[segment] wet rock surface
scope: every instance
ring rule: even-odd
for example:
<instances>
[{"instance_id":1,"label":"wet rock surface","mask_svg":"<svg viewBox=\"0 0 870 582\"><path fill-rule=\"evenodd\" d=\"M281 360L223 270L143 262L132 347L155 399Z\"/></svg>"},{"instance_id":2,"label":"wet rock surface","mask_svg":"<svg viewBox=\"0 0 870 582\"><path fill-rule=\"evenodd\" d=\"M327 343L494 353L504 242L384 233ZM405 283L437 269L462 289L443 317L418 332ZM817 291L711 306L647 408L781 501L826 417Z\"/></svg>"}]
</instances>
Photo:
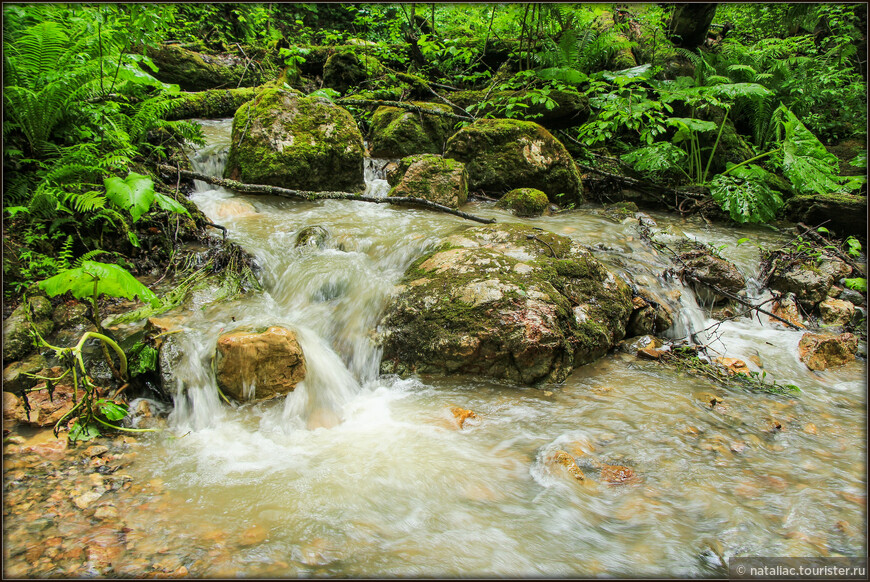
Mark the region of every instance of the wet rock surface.
<instances>
[{"instance_id":1,"label":"wet rock surface","mask_svg":"<svg viewBox=\"0 0 870 582\"><path fill-rule=\"evenodd\" d=\"M563 145L544 128L533 122L499 119L482 119L460 130L448 140L444 156L458 160L466 164L470 191L482 190L498 196L517 188L534 188L545 192L549 200L557 203L582 202L583 190L580 176L572 158Z\"/></svg>"},{"instance_id":2,"label":"wet rock surface","mask_svg":"<svg viewBox=\"0 0 870 582\"><path fill-rule=\"evenodd\" d=\"M800 359L812 370L823 371L829 367L842 365L854 360L858 345L858 338L849 332L840 335L805 333L801 338L798 346Z\"/></svg>"},{"instance_id":3,"label":"wet rock surface","mask_svg":"<svg viewBox=\"0 0 870 582\"><path fill-rule=\"evenodd\" d=\"M305 359L294 332L285 328L274 326L262 332L241 330L221 335L218 339L215 355L216 378L219 386L228 395L240 401L261 400L288 393L294 389L305 377L306 369Z\"/></svg>"},{"instance_id":4,"label":"wet rock surface","mask_svg":"<svg viewBox=\"0 0 870 582\"><path fill-rule=\"evenodd\" d=\"M785 293L793 293L800 304L805 308L810 310L826 298L831 287L841 278L846 276L851 272L851 268L841 260L827 257L823 257L818 263L808 264L803 262L788 264L774 269L769 278L769 288Z\"/></svg>"},{"instance_id":5,"label":"wet rock surface","mask_svg":"<svg viewBox=\"0 0 870 582\"><path fill-rule=\"evenodd\" d=\"M534 217L543 215L548 208L549 202L546 194L540 190L532 188L521 188L512 190L503 196L496 204L497 207L511 210L516 216L527 217Z\"/></svg>"},{"instance_id":6,"label":"wet rock surface","mask_svg":"<svg viewBox=\"0 0 870 582\"><path fill-rule=\"evenodd\" d=\"M384 373L447 373L476 374L528 383L562 381L573 368L599 358L625 335L625 328L631 309L630 290L625 282L611 273L578 244L565 237L519 225L500 225L472 228L444 240L441 248L418 259L409 269L379 328L384 352L381 368Z\"/></svg>"},{"instance_id":7,"label":"wet rock surface","mask_svg":"<svg viewBox=\"0 0 870 582\"><path fill-rule=\"evenodd\" d=\"M457 208L466 202L468 193L467 176L464 164L454 160L431 154L422 154L405 158L401 162L400 167L406 167L400 181L388 194L392 197L408 197L425 199L452 208Z\"/></svg>"},{"instance_id":8,"label":"wet rock surface","mask_svg":"<svg viewBox=\"0 0 870 582\"><path fill-rule=\"evenodd\" d=\"M713 255L707 251L698 249L681 254L678 258L683 266L683 272L690 280L697 279L701 284L692 282L701 301L716 303L727 301L728 297L711 289L708 285L714 286L721 290L734 295L743 290L746 284L745 279L733 263Z\"/></svg>"},{"instance_id":9,"label":"wet rock surface","mask_svg":"<svg viewBox=\"0 0 870 582\"><path fill-rule=\"evenodd\" d=\"M225 173L226 177L248 183L270 185L293 189L321 191L327 190L354 191L363 189L363 141L353 117L345 110L324 99L304 96L296 91L278 89L266 89L255 98L240 107L234 115L232 141Z\"/></svg>"}]
</instances>

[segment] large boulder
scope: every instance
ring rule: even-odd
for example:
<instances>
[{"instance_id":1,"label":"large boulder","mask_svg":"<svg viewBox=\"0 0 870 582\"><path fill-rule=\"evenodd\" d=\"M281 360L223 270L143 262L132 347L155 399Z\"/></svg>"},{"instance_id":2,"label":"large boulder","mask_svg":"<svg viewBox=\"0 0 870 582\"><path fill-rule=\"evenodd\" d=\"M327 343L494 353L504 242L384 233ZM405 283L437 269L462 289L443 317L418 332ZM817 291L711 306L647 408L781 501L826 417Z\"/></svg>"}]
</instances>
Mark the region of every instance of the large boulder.
<instances>
[{"instance_id":1,"label":"large boulder","mask_svg":"<svg viewBox=\"0 0 870 582\"><path fill-rule=\"evenodd\" d=\"M305 378L306 372L305 358L294 332L282 327L273 326L261 332L240 330L221 335L218 340L215 355L215 367L218 386L227 394L240 401L250 401L261 400L289 393Z\"/></svg>"},{"instance_id":2,"label":"large boulder","mask_svg":"<svg viewBox=\"0 0 870 582\"><path fill-rule=\"evenodd\" d=\"M239 107L234 117L232 131L232 140L225 172L225 177L249 183L272 185L292 189L354 191L362 189L364 182L363 160L364 150L362 137L351 114L323 98L307 97L296 91L274 88L265 90L254 99Z\"/></svg>"},{"instance_id":3,"label":"large boulder","mask_svg":"<svg viewBox=\"0 0 870 582\"><path fill-rule=\"evenodd\" d=\"M400 181L389 193L389 197L411 197L424 199L453 208L457 208L466 202L468 189L467 182L467 174L463 163L432 154L422 154L405 158L399 166L407 166Z\"/></svg>"},{"instance_id":4,"label":"large boulder","mask_svg":"<svg viewBox=\"0 0 870 582\"><path fill-rule=\"evenodd\" d=\"M801 305L810 310L826 298L830 289L840 278L848 276L852 269L844 262L838 259L824 256L815 264L794 261L778 265L769 278L769 287L783 293L794 293L796 299Z\"/></svg>"},{"instance_id":5,"label":"large boulder","mask_svg":"<svg viewBox=\"0 0 870 582\"><path fill-rule=\"evenodd\" d=\"M582 246L568 238L524 225L501 224L471 228L445 239L438 248L417 260L407 271L379 326L379 340L383 348L382 373L446 373L477 374L527 384L564 381L573 368L601 357L625 335L626 324L632 309L631 292L627 284L609 271Z\"/></svg>"},{"instance_id":6,"label":"large boulder","mask_svg":"<svg viewBox=\"0 0 870 582\"><path fill-rule=\"evenodd\" d=\"M395 107L381 106L373 114L370 127L369 149L372 157L387 158L401 158L409 155L426 153L441 154L452 129L452 121L443 116L425 114ZM452 109L448 105L422 102L412 102L411 104L426 109L450 113Z\"/></svg>"},{"instance_id":7,"label":"large boulder","mask_svg":"<svg viewBox=\"0 0 870 582\"><path fill-rule=\"evenodd\" d=\"M831 366L839 366L854 360L858 345L858 338L850 333L844 333L840 335L805 333L799 343L799 359L812 370L822 371Z\"/></svg>"},{"instance_id":8,"label":"large boulder","mask_svg":"<svg viewBox=\"0 0 870 582\"><path fill-rule=\"evenodd\" d=\"M582 202L582 183L574 161L563 145L541 126L533 122L502 119L481 119L457 132L448 141L444 156L465 162L468 172L470 190L482 190L492 194L499 195L516 188L535 188L546 193L550 200L559 203Z\"/></svg>"},{"instance_id":9,"label":"large boulder","mask_svg":"<svg viewBox=\"0 0 870 582\"><path fill-rule=\"evenodd\" d=\"M379 75L383 72L383 66L371 55L362 55L361 59L356 53L356 49L347 47L337 51L328 57L323 68L323 80L324 86L334 89L343 94L351 87L359 85L368 78Z\"/></svg>"},{"instance_id":10,"label":"large boulder","mask_svg":"<svg viewBox=\"0 0 870 582\"><path fill-rule=\"evenodd\" d=\"M746 284L745 279L734 264L724 259L714 256L705 250L696 249L679 255L678 259L682 266L683 277L692 283L699 298L706 303L718 303L729 300L727 296L713 290L710 285L734 296L744 289Z\"/></svg>"},{"instance_id":11,"label":"large boulder","mask_svg":"<svg viewBox=\"0 0 870 582\"><path fill-rule=\"evenodd\" d=\"M52 313L52 305L46 297L35 296L29 298L18 307L14 311L3 323L3 362L11 362L24 357L34 349L34 341L30 330L35 328L44 339L54 330L54 324L51 319ZM27 309L31 309L31 318L28 320Z\"/></svg>"}]
</instances>

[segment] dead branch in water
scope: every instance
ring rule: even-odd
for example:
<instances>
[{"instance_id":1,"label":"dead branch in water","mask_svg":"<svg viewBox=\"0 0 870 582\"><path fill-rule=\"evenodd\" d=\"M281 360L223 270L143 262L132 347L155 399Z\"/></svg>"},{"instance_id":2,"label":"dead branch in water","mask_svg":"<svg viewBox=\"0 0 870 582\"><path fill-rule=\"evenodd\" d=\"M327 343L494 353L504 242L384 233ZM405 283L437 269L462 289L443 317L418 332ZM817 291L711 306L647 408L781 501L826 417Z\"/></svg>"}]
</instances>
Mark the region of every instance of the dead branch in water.
<instances>
[{"instance_id":1,"label":"dead branch in water","mask_svg":"<svg viewBox=\"0 0 870 582\"><path fill-rule=\"evenodd\" d=\"M445 206L428 200L410 197L385 197L381 198L346 192L330 191L320 192L288 189L276 186L248 184L228 179L220 178L186 170L179 170L172 166L161 164L157 168L162 172L169 174L177 173L185 178L195 179L219 186L238 192L273 195L282 197L309 201L328 200L348 200L384 204L420 207L457 216L469 220L485 224L496 223L495 219L486 219Z\"/></svg>"}]
</instances>

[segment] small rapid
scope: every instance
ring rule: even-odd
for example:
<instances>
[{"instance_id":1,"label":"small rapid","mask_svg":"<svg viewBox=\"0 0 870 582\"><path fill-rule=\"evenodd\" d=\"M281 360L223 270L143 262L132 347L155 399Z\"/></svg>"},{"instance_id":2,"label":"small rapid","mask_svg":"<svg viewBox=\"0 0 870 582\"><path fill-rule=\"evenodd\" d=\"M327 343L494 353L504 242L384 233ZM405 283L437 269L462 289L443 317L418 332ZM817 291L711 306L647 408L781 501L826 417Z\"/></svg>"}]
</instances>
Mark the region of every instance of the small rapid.
<instances>
[{"instance_id":1,"label":"small rapid","mask_svg":"<svg viewBox=\"0 0 870 582\"><path fill-rule=\"evenodd\" d=\"M418 210L348 201L299 202L268 196L246 196L197 182L194 203L260 264L265 291L218 304L196 297L183 319L171 437L152 436L129 471L137 478L159 479L168 493L151 534L156 545L182 549L197 576L420 576L723 575L723 560L736 555L866 555L864 540L847 532L865 528L865 367L861 361L824 374L810 372L796 357L800 334L760 319L737 318L717 325L691 289L665 275L669 262L639 238L634 219L617 223L583 210L537 219L516 218L486 202L471 202L474 214L537 226L588 244L609 268L671 300L678 316L669 337L701 339L722 355L746 360L754 370L803 389L798 396L780 396L726 389L680 371L617 352L575 371L564 384L537 389L474 378L402 378L378 375L380 355L372 335L394 287L412 261L445 236L470 226L460 218ZM228 407L217 394L211 359L219 334L239 328L282 325L295 331L307 361L308 375L286 398ZM651 213L661 231L712 243L749 278L757 276L758 248L736 242L747 233ZM622 486L576 487L553 475L546 458L570 445L584 449L592 475L600 463L632 467L639 480ZM202 121L209 143L192 158L198 172L220 175L229 143L229 120ZM384 196L383 160L366 160L366 194ZM330 233L323 245L294 246L299 232L317 225ZM783 243L778 233L756 230L750 234L761 246ZM451 408L472 409L477 417L458 430ZM761 290L749 300L764 301Z\"/></svg>"}]
</instances>

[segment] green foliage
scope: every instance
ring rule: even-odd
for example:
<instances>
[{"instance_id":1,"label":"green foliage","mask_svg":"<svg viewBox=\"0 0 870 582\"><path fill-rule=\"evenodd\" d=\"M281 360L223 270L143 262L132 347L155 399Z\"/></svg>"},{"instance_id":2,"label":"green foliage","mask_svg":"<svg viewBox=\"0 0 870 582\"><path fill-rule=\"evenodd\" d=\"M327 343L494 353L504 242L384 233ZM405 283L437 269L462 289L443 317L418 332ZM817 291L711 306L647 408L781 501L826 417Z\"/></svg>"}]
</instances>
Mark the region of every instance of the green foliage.
<instances>
[{"instance_id":1,"label":"green foliage","mask_svg":"<svg viewBox=\"0 0 870 582\"><path fill-rule=\"evenodd\" d=\"M720 175L715 176L711 183L711 194L713 199L728 213L732 220L739 223L765 223L774 219L776 214L783 205L783 201L779 194L767 186L758 176L756 172L763 170L757 166L749 166L742 177L735 175L730 176Z\"/></svg>"},{"instance_id":2,"label":"green foliage","mask_svg":"<svg viewBox=\"0 0 870 582\"><path fill-rule=\"evenodd\" d=\"M94 302L99 295L107 295L113 297L123 297L131 300L137 298L156 306L159 301L156 295L132 276L129 272L117 265L84 260L79 267L67 270L38 284L50 296L54 296L69 292L76 298L89 298Z\"/></svg>"},{"instance_id":3,"label":"green foliage","mask_svg":"<svg viewBox=\"0 0 870 582\"><path fill-rule=\"evenodd\" d=\"M124 210L129 212L134 222L149 210L155 198L154 184L150 177L131 172L124 180L116 177L106 178L104 182L107 198Z\"/></svg>"},{"instance_id":4,"label":"green foliage","mask_svg":"<svg viewBox=\"0 0 870 582\"><path fill-rule=\"evenodd\" d=\"M864 293L868 292L867 291L867 283L866 278L847 278L844 282L845 286L850 289Z\"/></svg>"},{"instance_id":5,"label":"green foliage","mask_svg":"<svg viewBox=\"0 0 870 582\"><path fill-rule=\"evenodd\" d=\"M688 154L682 149L670 142L662 141L632 151L621 156L622 161L630 165L638 171L659 179L663 178L677 170L686 175L682 167L688 159Z\"/></svg>"},{"instance_id":6,"label":"green foliage","mask_svg":"<svg viewBox=\"0 0 870 582\"><path fill-rule=\"evenodd\" d=\"M836 157L828 152L819 141L790 110L781 106L777 111L781 118L781 128L784 133L783 148L783 174L791 181L797 193L830 193L838 191L842 185L838 175L838 162Z\"/></svg>"},{"instance_id":7,"label":"green foliage","mask_svg":"<svg viewBox=\"0 0 870 582\"><path fill-rule=\"evenodd\" d=\"M851 255L852 257L859 258L861 254L862 246L860 242L853 236L849 236L844 242L846 249L847 254Z\"/></svg>"}]
</instances>

